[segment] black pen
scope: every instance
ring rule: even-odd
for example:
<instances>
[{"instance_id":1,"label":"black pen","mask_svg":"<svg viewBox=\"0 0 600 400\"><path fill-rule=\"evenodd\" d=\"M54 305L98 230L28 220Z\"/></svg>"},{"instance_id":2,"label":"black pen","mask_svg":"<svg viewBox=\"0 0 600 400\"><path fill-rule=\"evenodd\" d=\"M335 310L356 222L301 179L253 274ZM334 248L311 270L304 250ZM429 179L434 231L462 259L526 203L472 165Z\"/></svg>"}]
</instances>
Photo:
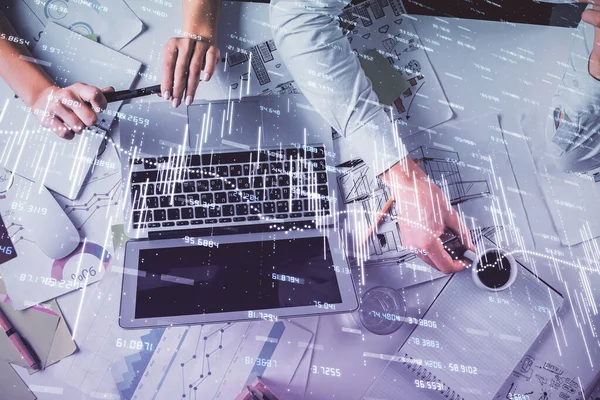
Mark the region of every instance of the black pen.
<instances>
[{"instance_id":1,"label":"black pen","mask_svg":"<svg viewBox=\"0 0 600 400\"><path fill-rule=\"evenodd\" d=\"M156 85L152 86L138 89L127 90L123 90L119 91L106 93L104 94L107 101L109 103L126 100L149 95L152 94L158 94L162 91L160 89L161 85Z\"/></svg>"}]
</instances>

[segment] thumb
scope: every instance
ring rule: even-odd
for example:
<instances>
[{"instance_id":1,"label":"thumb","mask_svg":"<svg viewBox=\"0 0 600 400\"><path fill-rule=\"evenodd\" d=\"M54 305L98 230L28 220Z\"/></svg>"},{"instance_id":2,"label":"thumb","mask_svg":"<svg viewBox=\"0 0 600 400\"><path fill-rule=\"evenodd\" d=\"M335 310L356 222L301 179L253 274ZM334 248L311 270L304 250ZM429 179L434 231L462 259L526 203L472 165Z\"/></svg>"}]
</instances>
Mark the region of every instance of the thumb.
<instances>
[{"instance_id":1,"label":"thumb","mask_svg":"<svg viewBox=\"0 0 600 400\"><path fill-rule=\"evenodd\" d=\"M599 46L598 39L600 39L599 35L600 27L600 5L591 4L591 8L587 8L582 15L582 20L590 25L594 26L595 33L594 44L594 50L598 51L597 47Z\"/></svg>"},{"instance_id":2,"label":"thumb","mask_svg":"<svg viewBox=\"0 0 600 400\"><path fill-rule=\"evenodd\" d=\"M103 94L104 93L108 93L115 92L115 91L114 87L110 86L108 87L106 87L102 89Z\"/></svg>"},{"instance_id":3,"label":"thumb","mask_svg":"<svg viewBox=\"0 0 600 400\"><path fill-rule=\"evenodd\" d=\"M586 9L582 16L583 21L589 24L594 26L594 39L592 48L589 60L589 71L590 75L596 79L600 79L600 6L594 4L591 9Z\"/></svg>"}]
</instances>

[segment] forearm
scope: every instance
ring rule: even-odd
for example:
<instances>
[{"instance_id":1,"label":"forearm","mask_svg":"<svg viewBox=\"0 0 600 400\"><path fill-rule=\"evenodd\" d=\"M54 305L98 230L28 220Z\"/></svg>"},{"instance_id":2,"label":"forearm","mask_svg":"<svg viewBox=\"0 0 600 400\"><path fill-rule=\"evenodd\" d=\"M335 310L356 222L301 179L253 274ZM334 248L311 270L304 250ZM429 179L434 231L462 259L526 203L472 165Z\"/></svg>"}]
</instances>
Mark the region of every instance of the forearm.
<instances>
[{"instance_id":1,"label":"forearm","mask_svg":"<svg viewBox=\"0 0 600 400\"><path fill-rule=\"evenodd\" d=\"M37 96L54 83L37 64L25 60L20 56L31 57L31 55L25 46L6 40L8 37L17 35L9 21L0 12L0 75L11 87L19 97L23 100L26 105L31 106L35 103Z\"/></svg>"},{"instance_id":2,"label":"forearm","mask_svg":"<svg viewBox=\"0 0 600 400\"><path fill-rule=\"evenodd\" d=\"M198 35L212 40L216 40L218 21L221 4L221 0L183 0L183 26L184 35L188 34L193 37L193 35Z\"/></svg>"},{"instance_id":3,"label":"forearm","mask_svg":"<svg viewBox=\"0 0 600 400\"><path fill-rule=\"evenodd\" d=\"M346 3L342 1L330 0L276 0L271 2L271 22L276 45L284 61L294 80L310 103L331 126L345 138L338 140L340 161L362 158L376 173L382 173L407 154L398 137L396 128L384 108L380 105L377 97L347 39L342 32L336 17L342 10Z\"/></svg>"},{"instance_id":4,"label":"forearm","mask_svg":"<svg viewBox=\"0 0 600 400\"><path fill-rule=\"evenodd\" d=\"M568 172L588 172L597 168L600 164L600 51L598 29L591 25L592 21L589 17L594 16L595 11L590 8L584 14L584 18L573 38L570 55L562 80L552 101L550 112L556 120L547 120L548 136L551 140L551 145L546 151L553 156L559 169Z\"/></svg>"}]
</instances>

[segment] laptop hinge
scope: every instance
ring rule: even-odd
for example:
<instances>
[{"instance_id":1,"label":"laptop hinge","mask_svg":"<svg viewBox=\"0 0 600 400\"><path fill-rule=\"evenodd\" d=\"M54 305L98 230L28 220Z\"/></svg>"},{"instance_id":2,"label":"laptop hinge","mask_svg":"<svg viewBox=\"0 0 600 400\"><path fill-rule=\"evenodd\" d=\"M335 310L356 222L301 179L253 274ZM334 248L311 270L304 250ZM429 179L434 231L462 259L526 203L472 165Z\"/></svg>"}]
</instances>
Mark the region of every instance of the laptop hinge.
<instances>
[{"instance_id":1,"label":"laptop hinge","mask_svg":"<svg viewBox=\"0 0 600 400\"><path fill-rule=\"evenodd\" d=\"M316 225L314 221L276 222L272 220L270 224L259 224L236 226L229 227L225 226L214 227L208 228L208 227L188 229L149 232L148 235L149 240L158 240L165 239L182 238L186 236L213 236L239 234L255 233L297 229L315 229Z\"/></svg>"}]
</instances>

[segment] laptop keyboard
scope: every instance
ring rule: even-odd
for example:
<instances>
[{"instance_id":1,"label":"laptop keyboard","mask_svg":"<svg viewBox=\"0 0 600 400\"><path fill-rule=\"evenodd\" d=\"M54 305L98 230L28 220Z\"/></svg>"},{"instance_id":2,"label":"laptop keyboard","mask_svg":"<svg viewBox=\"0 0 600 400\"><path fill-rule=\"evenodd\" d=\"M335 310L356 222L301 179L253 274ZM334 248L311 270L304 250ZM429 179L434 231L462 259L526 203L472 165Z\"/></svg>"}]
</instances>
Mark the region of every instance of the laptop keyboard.
<instances>
[{"instance_id":1,"label":"laptop keyboard","mask_svg":"<svg viewBox=\"0 0 600 400\"><path fill-rule=\"evenodd\" d=\"M139 158L132 160L131 193L133 207L132 222L133 229L160 229L172 227L195 227L219 225L246 224L256 221L273 220L285 221L294 220L310 220L316 217L329 215L331 206L324 146L306 147L306 149L293 147L283 149L150 158Z\"/></svg>"}]
</instances>

